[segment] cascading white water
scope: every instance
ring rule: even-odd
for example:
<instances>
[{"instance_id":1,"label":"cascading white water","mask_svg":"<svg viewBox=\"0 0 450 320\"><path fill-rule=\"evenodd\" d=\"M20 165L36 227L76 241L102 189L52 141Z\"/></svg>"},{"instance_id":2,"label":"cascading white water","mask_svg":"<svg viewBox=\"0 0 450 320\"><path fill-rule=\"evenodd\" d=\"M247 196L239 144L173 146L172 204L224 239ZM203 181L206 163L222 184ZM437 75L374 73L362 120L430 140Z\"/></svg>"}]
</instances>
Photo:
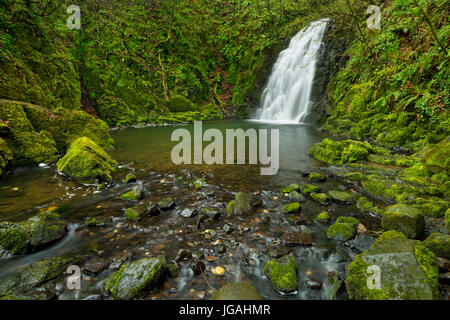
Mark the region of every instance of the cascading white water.
<instances>
[{"instance_id":1,"label":"cascading white water","mask_svg":"<svg viewBox=\"0 0 450 320\"><path fill-rule=\"evenodd\" d=\"M256 119L264 121L302 122L308 113L311 103L310 96L316 68L316 64L319 56L319 51L326 26L328 20L320 20L312 23L292 38L288 48L281 52L273 68L268 84L263 93L261 106L256 115Z\"/></svg>"}]
</instances>

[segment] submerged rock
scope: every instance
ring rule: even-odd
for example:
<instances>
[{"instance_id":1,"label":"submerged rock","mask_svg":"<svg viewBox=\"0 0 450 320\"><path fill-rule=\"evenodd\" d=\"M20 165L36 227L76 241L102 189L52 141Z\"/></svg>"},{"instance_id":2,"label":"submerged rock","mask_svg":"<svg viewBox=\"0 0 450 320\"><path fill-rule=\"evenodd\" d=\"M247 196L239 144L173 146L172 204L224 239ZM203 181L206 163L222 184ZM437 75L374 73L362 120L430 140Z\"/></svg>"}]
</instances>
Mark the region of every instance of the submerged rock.
<instances>
[{"instance_id":1,"label":"submerged rock","mask_svg":"<svg viewBox=\"0 0 450 320\"><path fill-rule=\"evenodd\" d=\"M82 183L92 184L104 181L111 181L112 179L111 174L118 165L116 161L111 158L106 152L90 139L86 137L82 137L75 140L71 145L65 156L58 161L57 166L59 171Z\"/></svg>"},{"instance_id":2,"label":"submerged rock","mask_svg":"<svg viewBox=\"0 0 450 320\"><path fill-rule=\"evenodd\" d=\"M65 275L66 270L68 266L79 263L79 259L75 257L62 258L60 257L53 257L55 258L44 259L28 265L18 274L9 278L2 282L0 282L0 298L8 295L19 296L26 295L24 296L29 296L29 292L39 288L48 282ZM46 293L44 297L45 300L48 295Z\"/></svg>"},{"instance_id":3,"label":"submerged rock","mask_svg":"<svg viewBox=\"0 0 450 320\"><path fill-rule=\"evenodd\" d=\"M329 198L336 202L348 204L354 203L354 199L353 196L349 193L342 191L329 191L327 194Z\"/></svg>"},{"instance_id":4,"label":"submerged rock","mask_svg":"<svg viewBox=\"0 0 450 320\"><path fill-rule=\"evenodd\" d=\"M314 220L320 223L324 223L322 224L328 223L331 219L331 217L328 212L324 211L322 211Z\"/></svg>"},{"instance_id":5,"label":"submerged rock","mask_svg":"<svg viewBox=\"0 0 450 320\"><path fill-rule=\"evenodd\" d=\"M445 235L441 233L433 233L427 238L423 241L423 245L432 251L436 256L448 259L450 259L450 235Z\"/></svg>"},{"instance_id":6,"label":"submerged rock","mask_svg":"<svg viewBox=\"0 0 450 320\"><path fill-rule=\"evenodd\" d=\"M264 272L273 287L277 291L281 293L288 294L293 293L298 290L298 278L297 280L298 267L296 262L292 254L290 254L269 262L265 265Z\"/></svg>"},{"instance_id":7,"label":"submerged rock","mask_svg":"<svg viewBox=\"0 0 450 320\"><path fill-rule=\"evenodd\" d=\"M59 219L59 215L53 212L47 211L25 221L18 223L14 223L4 222L0 223L0 247L14 255L21 254L32 253L49 244L62 238L66 233L66 223Z\"/></svg>"},{"instance_id":8,"label":"submerged rock","mask_svg":"<svg viewBox=\"0 0 450 320\"><path fill-rule=\"evenodd\" d=\"M422 163L435 173L438 173L444 171L448 174L450 173L450 135L448 137L432 148L425 153L422 158Z\"/></svg>"},{"instance_id":9,"label":"submerged rock","mask_svg":"<svg viewBox=\"0 0 450 320\"><path fill-rule=\"evenodd\" d=\"M290 184L289 186L281 188L280 191L283 193L290 193L294 191L298 191L299 189L299 185L297 184Z\"/></svg>"},{"instance_id":10,"label":"submerged rock","mask_svg":"<svg viewBox=\"0 0 450 320\"><path fill-rule=\"evenodd\" d=\"M292 201L297 202L302 202L306 201L306 200L305 196L300 193L296 191L292 191L289 195L289 199Z\"/></svg>"},{"instance_id":11,"label":"submerged rock","mask_svg":"<svg viewBox=\"0 0 450 320\"><path fill-rule=\"evenodd\" d=\"M211 295L211 300L261 300L263 299L256 289L248 282L240 282L236 283L231 283L224 286L218 290L214 292L212 296Z\"/></svg>"},{"instance_id":12,"label":"submerged rock","mask_svg":"<svg viewBox=\"0 0 450 320\"><path fill-rule=\"evenodd\" d=\"M168 210L174 207L175 206L175 202L171 197L167 197L161 200L157 203L159 208L162 210Z\"/></svg>"},{"instance_id":13,"label":"submerged rock","mask_svg":"<svg viewBox=\"0 0 450 320\"><path fill-rule=\"evenodd\" d=\"M425 221L423 213L419 209L403 204L397 204L388 207L385 209L381 223L385 231L393 230L401 232L409 238L414 239L420 238L423 234L425 226Z\"/></svg>"},{"instance_id":14,"label":"submerged rock","mask_svg":"<svg viewBox=\"0 0 450 320\"><path fill-rule=\"evenodd\" d=\"M356 218L350 217L338 217L338 218L335 224L329 227L327 232L327 236L335 241L346 241L351 239L355 237L357 233L357 227L359 222Z\"/></svg>"},{"instance_id":15,"label":"submerged rock","mask_svg":"<svg viewBox=\"0 0 450 320\"><path fill-rule=\"evenodd\" d=\"M234 200L230 201L227 207L227 215L245 215L249 214L252 210L252 205L251 203L252 199L251 195L242 192L238 192L240 193L237 193Z\"/></svg>"},{"instance_id":16,"label":"submerged rock","mask_svg":"<svg viewBox=\"0 0 450 320\"><path fill-rule=\"evenodd\" d=\"M312 232L309 228L304 225L300 225L300 226L294 228L283 233L282 239L284 244L287 245L311 245L313 242L312 236Z\"/></svg>"},{"instance_id":17,"label":"submerged rock","mask_svg":"<svg viewBox=\"0 0 450 320\"><path fill-rule=\"evenodd\" d=\"M150 290L158 285L163 279L167 272L165 256L157 256L159 257L148 258L144 258L122 266L120 270L110 275L103 283L103 287L106 293L109 294L116 299L132 299L143 294L148 290Z\"/></svg>"},{"instance_id":18,"label":"submerged rock","mask_svg":"<svg viewBox=\"0 0 450 320\"><path fill-rule=\"evenodd\" d=\"M372 246L365 252L357 256L355 260L351 263L346 280L347 291L351 299L385 300L383 299L421 300L440 299L438 287L438 268L434 254L419 241L407 239L403 234L396 231L389 231L382 234ZM367 278L374 273L368 271L369 266L378 266L381 273L379 288L368 288L368 283L372 283L371 279Z\"/></svg>"}]
</instances>

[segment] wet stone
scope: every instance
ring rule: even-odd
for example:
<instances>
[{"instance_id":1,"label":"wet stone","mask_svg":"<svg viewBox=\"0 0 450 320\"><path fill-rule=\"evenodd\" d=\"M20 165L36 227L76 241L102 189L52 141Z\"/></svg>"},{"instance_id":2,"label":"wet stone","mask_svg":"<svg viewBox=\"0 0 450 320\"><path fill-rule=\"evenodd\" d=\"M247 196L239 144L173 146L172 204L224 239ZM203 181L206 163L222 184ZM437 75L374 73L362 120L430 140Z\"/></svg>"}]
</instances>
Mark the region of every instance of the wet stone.
<instances>
[{"instance_id":1,"label":"wet stone","mask_svg":"<svg viewBox=\"0 0 450 320\"><path fill-rule=\"evenodd\" d=\"M211 219L215 219L215 220L219 218L220 216L220 211L216 209L210 208L204 208L202 211L203 214L207 216L207 217Z\"/></svg>"},{"instance_id":2,"label":"wet stone","mask_svg":"<svg viewBox=\"0 0 450 320\"><path fill-rule=\"evenodd\" d=\"M170 197L166 197L158 202L158 207L162 210L168 210L174 207L175 205L175 204L174 200Z\"/></svg>"},{"instance_id":3,"label":"wet stone","mask_svg":"<svg viewBox=\"0 0 450 320\"><path fill-rule=\"evenodd\" d=\"M88 273L96 275L99 274L108 268L109 264L108 261L102 258L93 258L86 262L86 263L83 268L84 271Z\"/></svg>"},{"instance_id":4,"label":"wet stone","mask_svg":"<svg viewBox=\"0 0 450 320\"><path fill-rule=\"evenodd\" d=\"M224 224L222 230L225 233L229 234L233 231L233 227L228 224Z\"/></svg>"},{"instance_id":5,"label":"wet stone","mask_svg":"<svg viewBox=\"0 0 450 320\"><path fill-rule=\"evenodd\" d=\"M283 234L282 239L284 244L287 245L310 245L313 243L312 236L312 231L307 227L303 225L300 226L294 229L289 230L284 233Z\"/></svg>"},{"instance_id":6,"label":"wet stone","mask_svg":"<svg viewBox=\"0 0 450 320\"><path fill-rule=\"evenodd\" d=\"M185 218L189 218L195 216L197 214L197 210L196 209L186 208L185 209L181 211L180 215Z\"/></svg>"}]
</instances>

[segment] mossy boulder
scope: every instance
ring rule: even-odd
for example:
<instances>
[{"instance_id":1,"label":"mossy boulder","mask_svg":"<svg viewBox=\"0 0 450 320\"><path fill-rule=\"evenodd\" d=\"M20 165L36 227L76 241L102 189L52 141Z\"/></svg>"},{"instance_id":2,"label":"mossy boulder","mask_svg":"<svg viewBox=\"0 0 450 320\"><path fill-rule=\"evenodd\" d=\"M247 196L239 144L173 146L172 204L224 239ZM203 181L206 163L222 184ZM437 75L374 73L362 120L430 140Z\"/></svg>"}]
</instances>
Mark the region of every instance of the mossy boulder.
<instances>
[{"instance_id":1,"label":"mossy boulder","mask_svg":"<svg viewBox=\"0 0 450 320\"><path fill-rule=\"evenodd\" d=\"M438 287L438 266L436 262L434 254L419 241L407 239L403 234L395 231L389 231L382 234L370 248L356 257L349 267L346 282L347 291L351 299L382 300L423 300L440 299ZM375 266L379 267L380 273L380 288L375 288L369 289L368 283L372 283L368 277L372 276L373 272L369 272L368 266Z\"/></svg>"},{"instance_id":2,"label":"mossy boulder","mask_svg":"<svg viewBox=\"0 0 450 320\"><path fill-rule=\"evenodd\" d=\"M448 137L432 148L425 153L422 158L422 163L435 173L440 173L438 172L444 171L450 174L450 135Z\"/></svg>"},{"instance_id":3,"label":"mossy boulder","mask_svg":"<svg viewBox=\"0 0 450 320\"><path fill-rule=\"evenodd\" d=\"M336 223L329 227L327 233L328 238L332 239L335 241L346 241L351 239L355 237L357 233L357 227L359 222L356 218L350 217L338 217Z\"/></svg>"},{"instance_id":4,"label":"mossy boulder","mask_svg":"<svg viewBox=\"0 0 450 320\"><path fill-rule=\"evenodd\" d=\"M361 161L367 160L368 156L373 150L372 146L367 142L363 142L350 140L340 141L336 141L326 138L321 142L313 145L309 151L309 154L319 161L332 165L341 165L345 163Z\"/></svg>"},{"instance_id":5,"label":"mossy boulder","mask_svg":"<svg viewBox=\"0 0 450 320\"><path fill-rule=\"evenodd\" d=\"M404 233L408 238L415 239L420 238L423 234L425 226L425 221L423 213L419 210L411 206L404 204L397 204L388 207L385 209L381 223L385 231L393 230Z\"/></svg>"},{"instance_id":6,"label":"mossy boulder","mask_svg":"<svg viewBox=\"0 0 450 320\"><path fill-rule=\"evenodd\" d=\"M230 201L227 207L227 215L245 215L249 214L252 210L252 205L251 203L252 199L251 195L248 194L243 192L240 192L236 194L235 199Z\"/></svg>"},{"instance_id":7,"label":"mossy boulder","mask_svg":"<svg viewBox=\"0 0 450 320\"><path fill-rule=\"evenodd\" d=\"M323 205L327 205L330 203L330 199L328 198L327 194L323 193L319 193L313 192L309 194L312 199L317 202Z\"/></svg>"},{"instance_id":8,"label":"mossy boulder","mask_svg":"<svg viewBox=\"0 0 450 320\"><path fill-rule=\"evenodd\" d=\"M305 196L300 193L296 191L293 191L289 193L289 198L291 201L298 202L304 202L306 200Z\"/></svg>"},{"instance_id":9,"label":"mossy boulder","mask_svg":"<svg viewBox=\"0 0 450 320\"><path fill-rule=\"evenodd\" d=\"M324 223L322 224L328 223L331 219L331 217L328 212L324 211L322 211L314 220L320 223Z\"/></svg>"},{"instance_id":10,"label":"mossy boulder","mask_svg":"<svg viewBox=\"0 0 450 320\"><path fill-rule=\"evenodd\" d=\"M354 200L353 195L347 192L341 191L332 190L327 193L327 196L332 200L336 202L348 204L354 203Z\"/></svg>"},{"instance_id":11,"label":"mossy boulder","mask_svg":"<svg viewBox=\"0 0 450 320\"><path fill-rule=\"evenodd\" d=\"M81 183L92 184L105 181L111 181L112 179L111 174L118 165L116 161L93 141L87 137L82 137L75 140L71 145L65 156L57 162L57 166L59 171L67 175Z\"/></svg>"},{"instance_id":12,"label":"mossy boulder","mask_svg":"<svg viewBox=\"0 0 450 320\"><path fill-rule=\"evenodd\" d=\"M0 283L0 298L9 295L20 295L25 292L28 292L34 289L37 289L48 282L58 278L64 276L68 266L79 263L79 258L75 257L55 257L51 258L45 259L30 264L23 268L18 274L8 278L4 281Z\"/></svg>"},{"instance_id":13,"label":"mossy boulder","mask_svg":"<svg viewBox=\"0 0 450 320\"><path fill-rule=\"evenodd\" d=\"M66 223L60 219L58 214L48 211L47 211L20 223L14 223L4 222L0 223L0 247L14 255L30 253L34 252L62 238L66 233Z\"/></svg>"},{"instance_id":14,"label":"mossy boulder","mask_svg":"<svg viewBox=\"0 0 450 320\"><path fill-rule=\"evenodd\" d=\"M446 213L445 214L445 220L446 226L448 231L450 231L450 209L447 209Z\"/></svg>"},{"instance_id":15,"label":"mossy boulder","mask_svg":"<svg viewBox=\"0 0 450 320\"><path fill-rule=\"evenodd\" d=\"M13 161L13 154L6 142L3 138L0 138L0 175L2 174L4 170L8 165L8 164L12 159Z\"/></svg>"},{"instance_id":16,"label":"mossy boulder","mask_svg":"<svg viewBox=\"0 0 450 320\"><path fill-rule=\"evenodd\" d=\"M34 132L16 132L14 136L14 140L11 145L14 157L13 164L15 166L35 165L41 163L52 163L56 161L59 156L56 144L51 134L47 131L42 131L38 133Z\"/></svg>"},{"instance_id":17,"label":"mossy boulder","mask_svg":"<svg viewBox=\"0 0 450 320\"><path fill-rule=\"evenodd\" d=\"M131 190L121 195L120 198L124 200L135 201L140 200L142 197L142 187L139 183L138 185L134 186Z\"/></svg>"},{"instance_id":18,"label":"mossy boulder","mask_svg":"<svg viewBox=\"0 0 450 320\"><path fill-rule=\"evenodd\" d=\"M283 193L290 193L294 191L299 191L299 185L297 184L290 184L289 186L281 188L280 191Z\"/></svg>"},{"instance_id":19,"label":"mossy boulder","mask_svg":"<svg viewBox=\"0 0 450 320\"><path fill-rule=\"evenodd\" d=\"M5 137L9 135L11 131L11 127L7 124L3 122L0 122L0 137Z\"/></svg>"},{"instance_id":20,"label":"mossy boulder","mask_svg":"<svg viewBox=\"0 0 450 320\"><path fill-rule=\"evenodd\" d=\"M231 283L226 285L222 287L218 290L213 293L210 300L263 300L263 299L256 289L248 282L239 282L237 283Z\"/></svg>"},{"instance_id":21,"label":"mossy boulder","mask_svg":"<svg viewBox=\"0 0 450 320\"><path fill-rule=\"evenodd\" d=\"M445 235L441 233L433 233L423 241L423 245L432 251L436 256L448 259L450 259L450 235Z\"/></svg>"},{"instance_id":22,"label":"mossy boulder","mask_svg":"<svg viewBox=\"0 0 450 320\"><path fill-rule=\"evenodd\" d=\"M290 214L297 213L301 211L301 208L300 203L296 202L291 203L287 204L282 208L282 213Z\"/></svg>"},{"instance_id":23,"label":"mossy boulder","mask_svg":"<svg viewBox=\"0 0 450 320\"><path fill-rule=\"evenodd\" d=\"M313 192L320 192L320 188L318 186L307 184L305 184L301 186L301 192L305 195L307 195Z\"/></svg>"},{"instance_id":24,"label":"mossy boulder","mask_svg":"<svg viewBox=\"0 0 450 320\"><path fill-rule=\"evenodd\" d=\"M128 173L125 178L124 181L126 183L132 183L137 181L137 178L135 174L133 173Z\"/></svg>"},{"instance_id":25,"label":"mossy boulder","mask_svg":"<svg viewBox=\"0 0 450 320\"><path fill-rule=\"evenodd\" d=\"M169 108L170 112L181 112L194 111L198 110L198 106L183 96L179 95L172 95L172 96L169 103Z\"/></svg>"},{"instance_id":26,"label":"mossy boulder","mask_svg":"<svg viewBox=\"0 0 450 320\"><path fill-rule=\"evenodd\" d=\"M275 290L281 293L286 294L294 293L298 288L298 278L297 280L298 267L296 262L292 254L289 254L275 260L270 261L265 265L264 272L267 278Z\"/></svg>"},{"instance_id":27,"label":"mossy boulder","mask_svg":"<svg viewBox=\"0 0 450 320\"><path fill-rule=\"evenodd\" d=\"M164 278L167 272L167 263L165 257L161 255L161 256L149 258L145 258L123 265L120 270L110 275L103 283L103 287L106 293L117 299L133 299L156 287Z\"/></svg>"}]
</instances>

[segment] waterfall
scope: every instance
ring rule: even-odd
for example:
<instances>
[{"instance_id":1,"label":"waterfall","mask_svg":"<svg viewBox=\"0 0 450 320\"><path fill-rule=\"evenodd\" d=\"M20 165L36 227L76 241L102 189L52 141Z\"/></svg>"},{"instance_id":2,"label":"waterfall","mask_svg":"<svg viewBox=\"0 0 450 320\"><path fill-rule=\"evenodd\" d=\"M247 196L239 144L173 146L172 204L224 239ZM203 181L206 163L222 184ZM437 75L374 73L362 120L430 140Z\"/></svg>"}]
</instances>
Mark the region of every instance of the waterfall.
<instances>
[{"instance_id":1,"label":"waterfall","mask_svg":"<svg viewBox=\"0 0 450 320\"><path fill-rule=\"evenodd\" d=\"M310 96L315 74L316 66L319 55L319 51L326 26L328 20L320 20L310 24L291 39L289 47L280 53L274 66L266 88L264 89L262 97L262 104L256 115L256 120L269 121L294 122L298 123L304 121L311 105Z\"/></svg>"}]
</instances>

